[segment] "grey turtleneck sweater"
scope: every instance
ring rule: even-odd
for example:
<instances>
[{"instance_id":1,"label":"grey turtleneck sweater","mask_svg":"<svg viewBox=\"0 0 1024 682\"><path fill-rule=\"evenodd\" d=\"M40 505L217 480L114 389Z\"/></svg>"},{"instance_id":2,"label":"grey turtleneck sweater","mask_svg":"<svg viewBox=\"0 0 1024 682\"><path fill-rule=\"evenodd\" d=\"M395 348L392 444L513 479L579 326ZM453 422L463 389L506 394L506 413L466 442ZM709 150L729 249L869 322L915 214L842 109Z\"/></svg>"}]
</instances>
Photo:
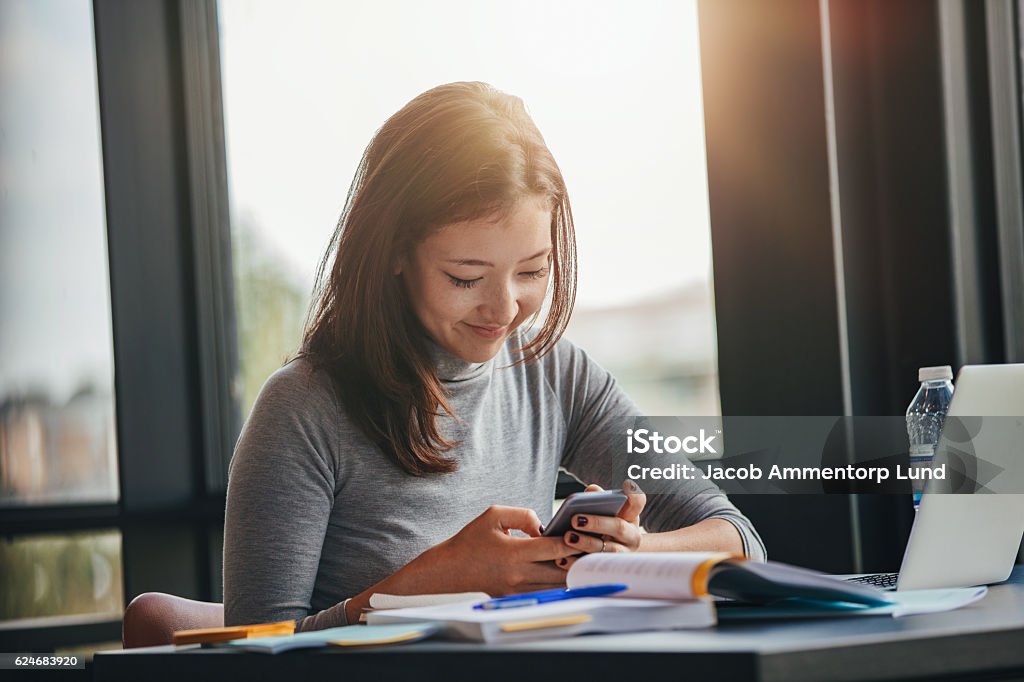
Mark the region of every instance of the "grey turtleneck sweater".
<instances>
[{"instance_id":1,"label":"grey turtleneck sweater","mask_svg":"<svg viewBox=\"0 0 1024 682\"><path fill-rule=\"evenodd\" d=\"M448 453L459 462L457 472L417 477L405 473L348 420L327 377L299 358L274 373L265 384L240 435L230 469L224 537L225 625L296 619L303 630L331 627L346 622L340 603L390 575L424 551L452 536L492 504L532 508L544 524L550 519L557 473L561 465L585 483L596 483L607 489L622 486L622 480L612 480L611 450L607 435L613 424L641 413L608 373L564 338L540 361L513 366L513 351L523 340L516 333L493 360L480 364L465 363L434 346L435 361L457 420L439 417L443 436L462 443ZM708 518L726 519L739 530L747 557L764 560L764 546L750 523L709 481L685 481L674 495L650 495L640 521L649 532L674 530Z\"/></svg>"}]
</instances>

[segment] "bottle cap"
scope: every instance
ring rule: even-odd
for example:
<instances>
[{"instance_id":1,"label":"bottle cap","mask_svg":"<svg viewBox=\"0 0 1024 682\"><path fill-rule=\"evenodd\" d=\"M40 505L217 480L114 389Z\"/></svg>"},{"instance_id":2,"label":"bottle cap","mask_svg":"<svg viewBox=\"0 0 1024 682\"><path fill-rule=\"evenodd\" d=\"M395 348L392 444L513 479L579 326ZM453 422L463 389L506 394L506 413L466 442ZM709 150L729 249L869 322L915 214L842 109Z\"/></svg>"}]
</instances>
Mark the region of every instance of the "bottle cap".
<instances>
[{"instance_id":1,"label":"bottle cap","mask_svg":"<svg viewBox=\"0 0 1024 682\"><path fill-rule=\"evenodd\" d=\"M944 366L924 367L919 369L919 382L938 380L952 380L953 376L951 366L946 365Z\"/></svg>"}]
</instances>

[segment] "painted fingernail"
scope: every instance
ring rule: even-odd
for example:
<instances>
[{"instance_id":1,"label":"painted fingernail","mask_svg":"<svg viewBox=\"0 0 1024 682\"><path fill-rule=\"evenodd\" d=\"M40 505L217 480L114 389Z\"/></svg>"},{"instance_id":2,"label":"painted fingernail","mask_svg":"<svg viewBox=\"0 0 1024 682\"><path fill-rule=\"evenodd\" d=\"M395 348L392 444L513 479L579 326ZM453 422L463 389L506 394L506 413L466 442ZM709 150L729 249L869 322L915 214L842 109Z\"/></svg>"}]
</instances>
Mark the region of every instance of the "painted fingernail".
<instances>
[{"instance_id":1,"label":"painted fingernail","mask_svg":"<svg viewBox=\"0 0 1024 682\"><path fill-rule=\"evenodd\" d=\"M567 558L563 557L564 558L559 559L558 564L560 566L565 566L567 563Z\"/></svg>"},{"instance_id":2,"label":"painted fingernail","mask_svg":"<svg viewBox=\"0 0 1024 682\"><path fill-rule=\"evenodd\" d=\"M579 542L580 538L578 534L574 533L571 533L569 537L569 541L574 544Z\"/></svg>"},{"instance_id":3,"label":"painted fingernail","mask_svg":"<svg viewBox=\"0 0 1024 682\"><path fill-rule=\"evenodd\" d=\"M587 517L583 516L578 516L577 519L577 526L583 528L581 527L586 527L588 523L588 521Z\"/></svg>"},{"instance_id":4,"label":"painted fingernail","mask_svg":"<svg viewBox=\"0 0 1024 682\"><path fill-rule=\"evenodd\" d=\"M545 531L545 528L542 524L539 528L539 533L543 535Z\"/></svg>"}]
</instances>

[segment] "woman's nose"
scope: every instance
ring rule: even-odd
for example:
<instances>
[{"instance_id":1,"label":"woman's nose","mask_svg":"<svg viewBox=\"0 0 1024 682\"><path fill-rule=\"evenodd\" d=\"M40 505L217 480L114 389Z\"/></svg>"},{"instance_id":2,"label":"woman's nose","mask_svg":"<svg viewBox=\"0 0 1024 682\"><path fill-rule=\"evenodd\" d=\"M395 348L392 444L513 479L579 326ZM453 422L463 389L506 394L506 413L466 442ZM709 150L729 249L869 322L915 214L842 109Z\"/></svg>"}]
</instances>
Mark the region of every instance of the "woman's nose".
<instances>
[{"instance_id":1,"label":"woman's nose","mask_svg":"<svg viewBox=\"0 0 1024 682\"><path fill-rule=\"evenodd\" d=\"M513 284L504 283L497 286L490 292L487 301L483 303L489 323L506 325L511 323L518 313L519 308L517 291Z\"/></svg>"}]
</instances>

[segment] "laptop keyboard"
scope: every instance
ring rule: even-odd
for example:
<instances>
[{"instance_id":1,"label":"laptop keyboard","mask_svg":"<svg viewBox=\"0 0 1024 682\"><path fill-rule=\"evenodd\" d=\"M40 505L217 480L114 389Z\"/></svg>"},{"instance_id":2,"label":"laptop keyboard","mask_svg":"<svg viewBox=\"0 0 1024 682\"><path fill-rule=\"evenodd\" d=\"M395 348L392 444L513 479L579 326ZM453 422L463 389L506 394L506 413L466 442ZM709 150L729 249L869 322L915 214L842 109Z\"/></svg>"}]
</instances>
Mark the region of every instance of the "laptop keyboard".
<instances>
[{"instance_id":1,"label":"laptop keyboard","mask_svg":"<svg viewBox=\"0 0 1024 682\"><path fill-rule=\"evenodd\" d=\"M854 583L870 585L885 590L895 590L899 573L881 573L879 574L872 574L854 577L845 579L846 581Z\"/></svg>"}]
</instances>

